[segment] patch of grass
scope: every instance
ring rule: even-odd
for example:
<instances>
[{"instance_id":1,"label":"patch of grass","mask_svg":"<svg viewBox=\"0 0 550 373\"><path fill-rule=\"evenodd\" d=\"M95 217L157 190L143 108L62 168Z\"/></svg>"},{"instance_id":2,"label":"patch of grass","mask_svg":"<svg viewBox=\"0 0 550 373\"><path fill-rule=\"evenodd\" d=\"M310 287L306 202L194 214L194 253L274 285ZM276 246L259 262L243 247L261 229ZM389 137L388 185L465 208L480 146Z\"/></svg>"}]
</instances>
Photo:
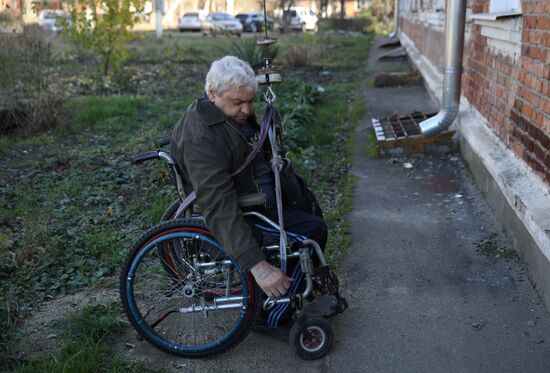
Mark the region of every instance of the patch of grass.
<instances>
[{"instance_id":1,"label":"patch of grass","mask_svg":"<svg viewBox=\"0 0 550 373\"><path fill-rule=\"evenodd\" d=\"M317 66L337 68L345 68L356 69L366 64L366 58L369 49L372 44L372 38L368 36L351 37L335 35L330 35L320 36L303 34L301 35L283 35L279 38L280 54L282 58L291 50L298 48L295 52L299 61L307 61L307 64L302 64L299 66Z\"/></svg>"},{"instance_id":2,"label":"patch of grass","mask_svg":"<svg viewBox=\"0 0 550 373\"><path fill-rule=\"evenodd\" d=\"M506 259L507 260L513 259L517 257L517 252L513 249L508 249L503 246L499 246L496 239L496 235L492 235L479 241L475 242L476 247L476 251L483 255Z\"/></svg>"},{"instance_id":3,"label":"patch of grass","mask_svg":"<svg viewBox=\"0 0 550 373\"><path fill-rule=\"evenodd\" d=\"M23 373L40 372L133 372L153 372L146 365L129 361L123 357L122 353L113 349L108 346L108 340L120 334L126 328L118 320L122 315L121 306L117 303L109 306L100 305L87 307L72 317L58 325L63 341L60 347L53 352L39 357L32 361L21 363L15 368L15 372Z\"/></svg>"},{"instance_id":4,"label":"patch of grass","mask_svg":"<svg viewBox=\"0 0 550 373\"><path fill-rule=\"evenodd\" d=\"M174 62L189 64L209 64L215 59L224 55L224 52L234 39L230 36L214 38L204 37L189 37L184 34L167 32L162 39L158 40L153 32L146 32L141 34L141 38L129 42L128 45L132 53L131 61L142 63L162 63L168 60Z\"/></svg>"},{"instance_id":5,"label":"patch of grass","mask_svg":"<svg viewBox=\"0 0 550 373\"><path fill-rule=\"evenodd\" d=\"M377 142L375 131L372 129L368 129L366 132L366 147L367 155L372 158L379 158L380 156L380 151L379 146Z\"/></svg>"},{"instance_id":6,"label":"patch of grass","mask_svg":"<svg viewBox=\"0 0 550 373\"><path fill-rule=\"evenodd\" d=\"M13 142L13 140L9 138L4 136L0 136L0 155L1 157L5 157L9 152L11 150L11 146ZM0 176L1 178L1 174Z\"/></svg>"},{"instance_id":7,"label":"patch of grass","mask_svg":"<svg viewBox=\"0 0 550 373\"><path fill-rule=\"evenodd\" d=\"M353 175L347 174L341 182L340 186L341 190L337 200L338 206L331 214L327 214L326 221L330 234L327 246L328 248L326 255L329 262L338 268L340 260L345 254L347 248L351 245L352 241L350 233L351 222L347 217L347 213L351 212L355 187L358 179Z\"/></svg>"},{"instance_id":8,"label":"patch of grass","mask_svg":"<svg viewBox=\"0 0 550 373\"><path fill-rule=\"evenodd\" d=\"M13 356L12 342L5 338L33 307L48 299L79 291L82 287L100 284L102 279L110 279L119 268L127 246L131 245L140 234L157 222L165 208L176 196L166 169L160 162L151 162L136 166L131 163L131 156L139 152L154 149L159 138L169 136L172 127L193 98L202 94L202 74L206 72L207 64L170 64L151 65L140 77L149 82L151 70L155 72L155 83L141 88L136 94L87 97L74 100L75 121L70 129L57 130L15 141L11 151L22 149L29 152L23 157L3 161L10 168L2 178L7 183L0 185L0 277L0 327L7 332L1 338L2 350ZM365 111L356 82L362 77L360 66L366 59L368 39L348 41L343 38L317 38L308 34L296 41L284 35L280 44L301 42L332 43L310 69L290 69L289 74L298 79L286 79L274 89L279 96L278 108L290 103L287 112L291 114L303 139L292 152L297 171L305 177L315 190L325 211L330 230L328 258L338 260L349 244L347 213L350 209L354 180L348 173L351 162L354 126ZM53 355L21 366L22 371L62 371L64 363L76 372L80 367L71 365L82 355L95 363L97 356L105 356L104 341L82 336L82 353L72 339ZM182 50L204 49L204 59L221 57L220 46L227 45L232 39L178 38ZM328 76L317 74L325 63L336 66ZM125 370L107 357L107 363L114 366L110 371ZM320 95L314 81L321 81L326 93ZM111 94L110 90L94 91L87 90L86 94ZM343 47L338 56L327 49ZM350 61L342 62L347 53L354 56ZM98 366L95 371L108 371L104 366ZM68 67L77 74L74 63ZM171 38L162 48L170 46Z\"/></svg>"},{"instance_id":9,"label":"patch of grass","mask_svg":"<svg viewBox=\"0 0 550 373\"><path fill-rule=\"evenodd\" d=\"M364 98L361 94L351 103L350 116L351 120L357 122L361 120L365 115L367 111L366 107L366 103Z\"/></svg>"},{"instance_id":10,"label":"patch of grass","mask_svg":"<svg viewBox=\"0 0 550 373\"><path fill-rule=\"evenodd\" d=\"M93 342L103 340L105 337L117 335L124 330L124 326L119 320L122 316L122 308L118 301L109 305L95 305L86 307L78 313L65 320L58 325L64 332L67 337L75 339L86 337L90 338Z\"/></svg>"},{"instance_id":11,"label":"patch of grass","mask_svg":"<svg viewBox=\"0 0 550 373\"><path fill-rule=\"evenodd\" d=\"M348 173L353 155L353 136L357 123L365 115L365 107L363 98L359 95L360 87L352 84L335 83L327 86L325 95L316 107L315 118L306 129L310 146L294 156L293 160L298 173L304 176L316 192L325 213L325 218L329 231L329 237L326 254L327 258L332 264L337 266L339 260L344 254L351 241L349 234L350 223L347 215L351 209L356 179Z\"/></svg>"},{"instance_id":12,"label":"patch of grass","mask_svg":"<svg viewBox=\"0 0 550 373\"><path fill-rule=\"evenodd\" d=\"M144 98L139 98L120 96L112 97L88 97L84 99L75 101L74 104L76 113L75 117L75 121L71 127L74 131L85 127L94 126L94 128L108 131L111 130L128 130L136 125L138 111L145 103Z\"/></svg>"},{"instance_id":13,"label":"patch of grass","mask_svg":"<svg viewBox=\"0 0 550 373\"><path fill-rule=\"evenodd\" d=\"M154 149L159 138L167 136L190 99L178 99L171 109L160 110L161 103L150 103L141 98L125 97L93 97L77 101L79 110L77 127L82 127L79 132L63 131L45 133L19 141L15 146L30 150L24 160L10 162L10 166L18 168L4 176L6 183L0 187L0 218L3 222L0 228L0 262L9 264L4 275L10 280L0 282L0 322L3 328L12 328L36 304L49 297L57 297L97 283L106 276L111 276L119 266L125 253L124 246L129 245L141 231L140 227L149 227L157 222L163 210L175 197L174 189L163 187L170 182L168 170L160 163L153 162L139 167L130 163L131 156L139 151ZM138 120L141 116L150 120Z\"/></svg>"}]
</instances>

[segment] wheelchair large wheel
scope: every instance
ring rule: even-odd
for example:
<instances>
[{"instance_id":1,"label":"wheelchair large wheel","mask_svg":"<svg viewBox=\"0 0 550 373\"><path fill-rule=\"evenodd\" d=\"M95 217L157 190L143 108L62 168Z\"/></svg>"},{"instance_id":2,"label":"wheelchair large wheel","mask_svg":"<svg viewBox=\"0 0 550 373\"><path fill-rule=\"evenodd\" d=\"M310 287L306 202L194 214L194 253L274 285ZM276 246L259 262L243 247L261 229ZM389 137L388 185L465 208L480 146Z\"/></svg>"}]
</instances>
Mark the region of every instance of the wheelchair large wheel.
<instances>
[{"instance_id":1,"label":"wheelchair large wheel","mask_svg":"<svg viewBox=\"0 0 550 373\"><path fill-rule=\"evenodd\" d=\"M160 219L160 223L170 220L174 219L174 216L181 203L180 199L176 199L167 207Z\"/></svg>"},{"instance_id":2,"label":"wheelchair large wheel","mask_svg":"<svg viewBox=\"0 0 550 373\"><path fill-rule=\"evenodd\" d=\"M260 306L259 291L251 275L240 271L239 266L214 239L200 219L176 219L158 225L141 237L131 250L126 259L120 277L120 293L124 309L132 325L145 340L162 350L182 357L202 357L223 352L236 345L245 338ZM178 260L171 263L164 263L159 252L170 247L170 252L177 256Z\"/></svg>"}]
</instances>

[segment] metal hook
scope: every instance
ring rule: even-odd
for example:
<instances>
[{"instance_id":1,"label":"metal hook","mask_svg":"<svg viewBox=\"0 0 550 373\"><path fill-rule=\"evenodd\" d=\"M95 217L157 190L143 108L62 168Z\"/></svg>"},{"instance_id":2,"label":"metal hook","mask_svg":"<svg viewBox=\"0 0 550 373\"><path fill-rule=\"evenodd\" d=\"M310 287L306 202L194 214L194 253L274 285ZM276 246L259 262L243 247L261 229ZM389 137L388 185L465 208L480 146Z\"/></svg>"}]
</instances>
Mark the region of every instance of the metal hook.
<instances>
[{"instance_id":1,"label":"metal hook","mask_svg":"<svg viewBox=\"0 0 550 373\"><path fill-rule=\"evenodd\" d=\"M277 97L273 90L272 91L271 85L268 85L264 94L264 98L269 105L270 103L270 105L275 101Z\"/></svg>"}]
</instances>

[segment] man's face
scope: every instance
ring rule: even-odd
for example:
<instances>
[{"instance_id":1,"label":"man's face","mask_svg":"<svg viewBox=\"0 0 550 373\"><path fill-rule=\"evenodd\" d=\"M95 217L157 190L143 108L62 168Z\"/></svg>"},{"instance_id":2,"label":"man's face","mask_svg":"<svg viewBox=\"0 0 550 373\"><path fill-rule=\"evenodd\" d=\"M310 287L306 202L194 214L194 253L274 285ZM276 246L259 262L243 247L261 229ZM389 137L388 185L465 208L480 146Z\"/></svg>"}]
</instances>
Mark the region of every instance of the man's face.
<instances>
[{"instance_id":1,"label":"man's face","mask_svg":"<svg viewBox=\"0 0 550 373\"><path fill-rule=\"evenodd\" d=\"M248 90L242 87L237 88L235 87L227 90L220 95L218 95L211 87L208 91L208 96L211 102L223 112L228 117L240 123L244 123L253 112L253 101L257 93Z\"/></svg>"}]
</instances>

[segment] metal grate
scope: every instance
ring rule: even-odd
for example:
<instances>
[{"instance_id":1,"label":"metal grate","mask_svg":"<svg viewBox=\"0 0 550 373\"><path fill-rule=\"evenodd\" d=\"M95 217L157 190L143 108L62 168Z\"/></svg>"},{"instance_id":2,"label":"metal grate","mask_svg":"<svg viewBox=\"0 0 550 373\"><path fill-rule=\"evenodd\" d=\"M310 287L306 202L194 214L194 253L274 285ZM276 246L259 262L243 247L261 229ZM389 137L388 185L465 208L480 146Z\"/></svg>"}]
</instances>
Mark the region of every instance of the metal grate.
<instances>
[{"instance_id":1,"label":"metal grate","mask_svg":"<svg viewBox=\"0 0 550 373\"><path fill-rule=\"evenodd\" d=\"M378 142L385 141L392 141L414 137L421 137L421 131L418 123L435 115L436 113L425 114L420 112L414 112L407 115L401 116L395 115L387 117L373 118L372 121L376 136Z\"/></svg>"},{"instance_id":2,"label":"metal grate","mask_svg":"<svg viewBox=\"0 0 550 373\"><path fill-rule=\"evenodd\" d=\"M394 49L380 55L377 59L380 60L403 60L407 58L407 53L404 47L399 47Z\"/></svg>"}]
</instances>

